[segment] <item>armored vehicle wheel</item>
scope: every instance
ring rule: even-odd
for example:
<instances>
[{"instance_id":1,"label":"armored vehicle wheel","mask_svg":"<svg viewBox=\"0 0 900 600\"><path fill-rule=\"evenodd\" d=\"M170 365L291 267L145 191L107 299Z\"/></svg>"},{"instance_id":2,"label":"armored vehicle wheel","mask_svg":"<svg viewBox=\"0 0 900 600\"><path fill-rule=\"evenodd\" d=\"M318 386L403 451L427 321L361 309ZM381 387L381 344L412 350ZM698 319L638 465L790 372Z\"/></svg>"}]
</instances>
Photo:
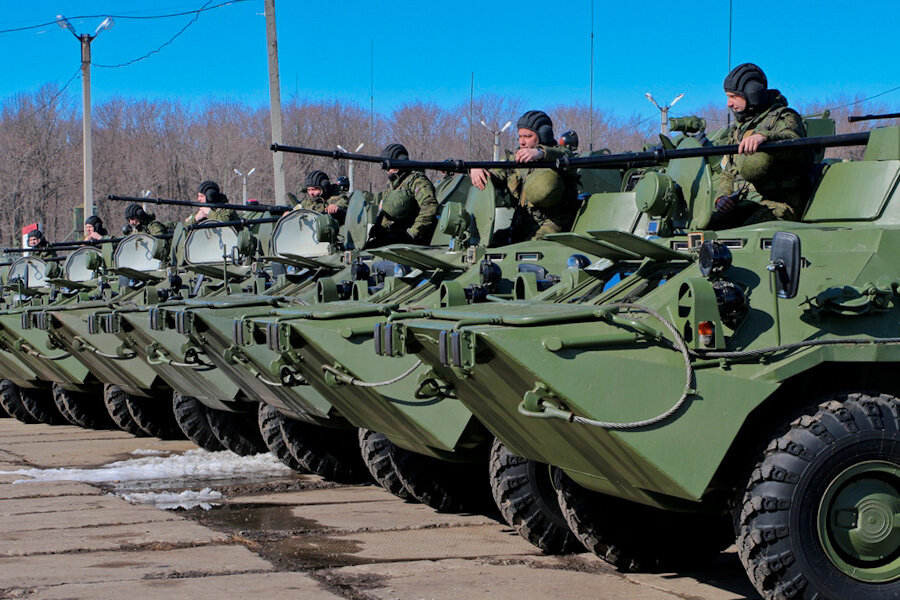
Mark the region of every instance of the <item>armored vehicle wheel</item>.
<instances>
[{"instance_id":1,"label":"armored vehicle wheel","mask_svg":"<svg viewBox=\"0 0 900 600\"><path fill-rule=\"evenodd\" d=\"M554 469L554 484L557 489L560 507L571 529L588 550L623 571L629 572L692 568L707 564L734 541L733 523L729 515L716 515L667 511L591 491L577 484L560 469Z\"/></svg>"},{"instance_id":2,"label":"armored vehicle wheel","mask_svg":"<svg viewBox=\"0 0 900 600\"><path fill-rule=\"evenodd\" d=\"M265 444L274 455L292 470L303 473L307 472L293 456L285 443L281 428L281 422L286 418L275 408L261 401L258 412L258 424Z\"/></svg>"},{"instance_id":3,"label":"armored vehicle wheel","mask_svg":"<svg viewBox=\"0 0 900 600\"><path fill-rule=\"evenodd\" d=\"M399 478L390 456L392 443L382 434L370 430L359 428L359 443L363 460L375 481L392 494L406 501L415 501L412 495Z\"/></svg>"},{"instance_id":4,"label":"armored vehicle wheel","mask_svg":"<svg viewBox=\"0 0 900 600\"><path fill-rule=\"evenodd\" d=\"M206 407L206 416L212 432L224 448L240 456L247 456L267 452L268 449L264 442L256 419L251 414L223 411Z\"/></svg>"},{"instance_id":5,"label":"armored vehicle wheel","mask_svg":"<svg viewBox=\"0 0 900 600\"><path fill-rule=\"evenodd\" d=\"M51 390L42 388L20 388L19 394L24 407L38 422L50 425L56 425L69 424L66 418L57 407Z\"/></svg>"},{"instance_id":6,"label":"armored vehicle wheel","mask_svg":"<svg viewBox=\"0 0 900 600\"><path fill-rule=\"evenodd\" d=\"M172 399L174 415L178 425L187 438L201 448L212 452L224 450L225 448L212 431L208 420L206 407L194 397L184 395L174 390Z\"/></svg>"},{"instance_id":7,"label":"armored vehicle wheel","mask_svg":"<svg viewBox=\"0 0 900 600\"><path fill-rule=\"evenodd\" d=\"M489 485L484 464L456 463L441 460L409 451L391 444L391 459L400 480L416 499L439 512L480 512L491 509L493 503L490 499Z\"/></svg>"},{"instance_id":8,"label":"armored vehicle wheel","mask_svg":"<svg viewBox=\"0 0 900 600\"><path fill-rule=\"evenodd\" d=\"M786 433L773 439L749 478L739 513L738 552L750 578L764 598L861 598L883 600L900 598L900 399L882 394L844 393L829 397L814 413L793 421Z\"/></svg>"},{"instance_id":9,"label":"armored vehicle wheel","mask_svg":"<svg viewBox=\"0 0 900 600\"><path fill-rule=\"evenodd\" d=\"M543 552L549 554L562 554L583 551L584 547L572 532L563 516L552 480L550 466L512 454L503 443L495 439L491 453L489 469L493 497L504 519L523 537Z\"/></svg>"},{"instance_id":10,"label":"armored vehicle wheel","mask_svg":"<svg viewBox=\"0 0 900 600\"><path fill-rule=\"evenodd\" d=\"M149 435L162 439L186 439L175 418L171 403L162 399L142 397L122 392L129 412L139 427Z\"/></svg>"},{"instance_id":11,"label":"armored vehicle wheel","mask_svg":"<svg viewBox=\"0 0 900 600\"><path fill-rule=\"evenodd\" d=\"M118 428L137 437L145 437L150 435L140 427L130 413L126 399L126 394L119 386L107 383L104 387L104 403L110 417Z\"/></svg>"},{"instance_id":12,"label":"armored vehicle wheel","mask_svg":"<svg viewBox=\"0 0 900 600\"><path fill-rule=\"evenodd\" d=\"M294 458L307 470L328 480L343 483L364 483L372 480L360 454L356 430L323 427L300 422L286 417L281 423L283 438Z\"/></svg>"},{"instance_id":13,"label":"armored vehicle wheel","mask_svg":"<svg viewBox=\"0 0 900 600\"><path fill-rule=\"evenodd\" d=\"M55 382L52 391L53 397L57 406L70 423L88 429L110 429L116 427L109 415L103 402L99 395L90 393L70 391L63 388Z\"/></svg>"},{"instance_id":14,"label":"armored vehicle wheel","mask_svg":"<svg viewBox=\"0 0 900 600\"><path fill-rule=\"evenodd\" d=\"M9 415L23 423L32 424L39 422L27 410L21 400L20 388L16 384L9 380L0 380L0 404Z\"/></svg>"}]
</instances>

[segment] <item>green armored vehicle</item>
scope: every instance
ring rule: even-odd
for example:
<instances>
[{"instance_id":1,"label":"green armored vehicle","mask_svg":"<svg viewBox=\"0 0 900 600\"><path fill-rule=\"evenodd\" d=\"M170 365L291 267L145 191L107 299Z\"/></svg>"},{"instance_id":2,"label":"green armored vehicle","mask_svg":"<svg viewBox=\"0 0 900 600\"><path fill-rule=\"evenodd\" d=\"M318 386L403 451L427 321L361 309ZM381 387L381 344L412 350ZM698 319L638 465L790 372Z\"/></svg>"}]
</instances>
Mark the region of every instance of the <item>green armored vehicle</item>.
<instances>
[{"instance_id":1,"label":"green armored vehicle","mask_svg":"<svg viewBox=\"0 0 900 600\"><path fill-rule=\"evenodd\" d=\"M702 222L669 239L647 240L608 230L589 233L613 255L630 255L634 268L613 286L607 273L585 278L568 292L524 301L432 310L428 320L406 321L396 335L404 342L395 353L417 355L513 454L555 466L554 481L569 525L585 546L623 569L659 568L704 560L737 539L739 554L755 587L767 598L897 598L900 589L900 393L894 374L900 354L896 292L900 284L896 256L900 235L900 127L871 131L862 161L824 163L801 222L773 222L723 231L702 231ZM675 150L664 170L638 183L637 200L645 210L695 204L702 219L712 205L709 165L695 166L697 186L685 187L671 173L686 169ZM664 216L659 224L679 233ZM854 143L866 136L837 137Z\"/></svg>"}]
</instances>

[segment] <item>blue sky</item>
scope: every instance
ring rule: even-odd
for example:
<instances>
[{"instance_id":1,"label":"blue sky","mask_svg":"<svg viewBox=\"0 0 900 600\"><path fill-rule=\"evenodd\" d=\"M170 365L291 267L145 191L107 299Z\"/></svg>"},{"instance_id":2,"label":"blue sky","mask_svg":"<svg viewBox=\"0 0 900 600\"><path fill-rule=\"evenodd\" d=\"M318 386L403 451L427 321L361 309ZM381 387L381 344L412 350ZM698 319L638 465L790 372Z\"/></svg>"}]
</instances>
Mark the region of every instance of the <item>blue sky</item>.
<instances>
[{"instance_id":1,"label":"blue sky","mask_svg":"<svg viewBox=\"0 0 900 600\"><path fill-rule=\"evenodd\" d=\"M523 97L527 105L537 108L563 102L588 101L591 33L590 0L563 2L422 2L330 1L276 0L283 99L295 96L370 104L370 47L374 46L375 110L386 111L407 100L432 100L447 106L468 101L473 71L476 95L490 93ZM811 101L840 93L872 95L900 85L900 65L896 53L896 26L900 21L900 1L877 2L734 0L732 63L757 62L767 72L771 86L780 88L791 100ZM654 115L655 110L642 95L650 90L660 102L686 92L681 111L722 99L721 84L728 67L728 0L702 0L678 3L652 0L627 2L594 0L595 104L620 114ZM227 98L262 105L268 101L263 0L251 0L204 12L182 35L150 58L126 67L92 69L94 102L115 96L169 97L201 102L209 98ZM36 88L47 82L65 83L79 68L79 45L69 32L50 25L34 30L0 34L5 71L0 81L0 98ZM0 15L0 30L52 21L58 12L70 17L91 14L154 15L200 8L206 0L61 1L4 2L13 7ZM192 18L184 17L148 20L121 19L92 44L95 64L118 64L141 56L163 44ZM92 32L102 18L72 20L78 32ZM900 89L881 98L893 106L900 104ZM76 96L81 92L78 79L70 89Z\"/></svg>"}]
</instances>

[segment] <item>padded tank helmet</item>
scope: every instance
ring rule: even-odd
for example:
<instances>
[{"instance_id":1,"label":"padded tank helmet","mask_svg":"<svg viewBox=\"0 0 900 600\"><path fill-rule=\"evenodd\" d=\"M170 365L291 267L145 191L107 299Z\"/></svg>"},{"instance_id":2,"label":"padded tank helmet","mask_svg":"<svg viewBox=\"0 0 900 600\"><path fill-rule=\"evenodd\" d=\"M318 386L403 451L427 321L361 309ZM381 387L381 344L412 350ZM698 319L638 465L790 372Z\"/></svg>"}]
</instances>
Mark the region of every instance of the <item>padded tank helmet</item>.
<instances>
[{"instance_id":1,"label":"padded tank helmet","mask_svg":"<svg viewBox=\"0 0 900 600\"><path fill-rule=\"evenodd\" d=\"M198 188L198 193L201 193L205 195L207 203L214 204L220 204L225 203L227 199L221 192L219 185L215 181L207 180L202 182Z\"/></svg>"},{"instance_id":2,"label":"padded tank helmet","mask_svg":"<svg viewBox=\"0 0 900 600\"><path fill-rule=\"evenodd\" d=\"M540 143L547 146L551 146L555 144L555 140L552 121L545 112L537 110L532 110L525 113L517 120L517 129L527 129L534 132L538 135Z\"/></svg>"},{"instance_id":3,"label":"padded tank helmet","mask_svg":"<svg viewBox=\"0 0 900 600\"><path fill-rule=\"evenodd\" d=\"M724 91L737 94L747 101L748 107L757 108L765 105L768 99L768 88L767 79L761 68L752 63L744 63L735 67L726 77L723 83Z\"/></svg>"},{"instance_id":4,"label":"padded tank helmet","mask_svg":"<svg viewBox=\"0 0 900 600\"><path fill-rule=\"evenodd\" d=\"M392 143L385 147L380 156L382 159L395 160L409 160L409 153L405 146L399 143Z\"/></svg>"},{"instance_id":5,"label":"padded tank helmet","mask_svg":"<svg viewBox=\"0 0 900 600\"><path fill-rule=\"evenodd\" d=\"M557 141L557 144L566 148L572 151L577 151L579 144L579 138L577 132L573 130L569 130L562 134Z\"/></svg>"},{"instance_id":6,"label":"padded tank helmet","mask_svg":"<svg viewBox=\"0 0 900 600\"><path fill-rule=\"evenodd\" d=\"M327 192L330 186L330 180L327 174L320 170L315 170L307 174L304 184L306 188L313 187L320 188L323 192Z\"/></svg>"},{"instance_id":7,"label":"padded tank helmet","mask_svg":"<svg viewBox=\"0 0 900 600\"><path fill-rule=\"evenodd\" d=\"M134 203L127 206L124 213L125 220L136 219L142 221L146 220L148 214L144 210L139 204Z\"/></svg>"}]
</instances>

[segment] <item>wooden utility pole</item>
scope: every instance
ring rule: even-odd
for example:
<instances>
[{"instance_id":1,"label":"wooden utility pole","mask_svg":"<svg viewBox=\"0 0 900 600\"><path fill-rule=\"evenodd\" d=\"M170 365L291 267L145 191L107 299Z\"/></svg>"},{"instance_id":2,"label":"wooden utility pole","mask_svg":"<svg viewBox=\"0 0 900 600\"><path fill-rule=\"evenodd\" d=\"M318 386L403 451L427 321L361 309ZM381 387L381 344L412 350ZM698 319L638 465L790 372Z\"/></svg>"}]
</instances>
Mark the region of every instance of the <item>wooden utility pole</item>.
<instances>
[{"instance_id":1,"label":"wooden utility pole","mask_svg":"<svg viewBox=\"0 0 900 600\"><path fill-rule=\"evenodd\" d=\"M265 0L264 11L266 22L266 30L268 61L270 105L270 117L272 133L272 143L283 144L282 133L282 119L276 25L274 0ZM287 205L283 154L279 152L272 152L275 189L275 203Z\"/></svg>"}]
</instances>

